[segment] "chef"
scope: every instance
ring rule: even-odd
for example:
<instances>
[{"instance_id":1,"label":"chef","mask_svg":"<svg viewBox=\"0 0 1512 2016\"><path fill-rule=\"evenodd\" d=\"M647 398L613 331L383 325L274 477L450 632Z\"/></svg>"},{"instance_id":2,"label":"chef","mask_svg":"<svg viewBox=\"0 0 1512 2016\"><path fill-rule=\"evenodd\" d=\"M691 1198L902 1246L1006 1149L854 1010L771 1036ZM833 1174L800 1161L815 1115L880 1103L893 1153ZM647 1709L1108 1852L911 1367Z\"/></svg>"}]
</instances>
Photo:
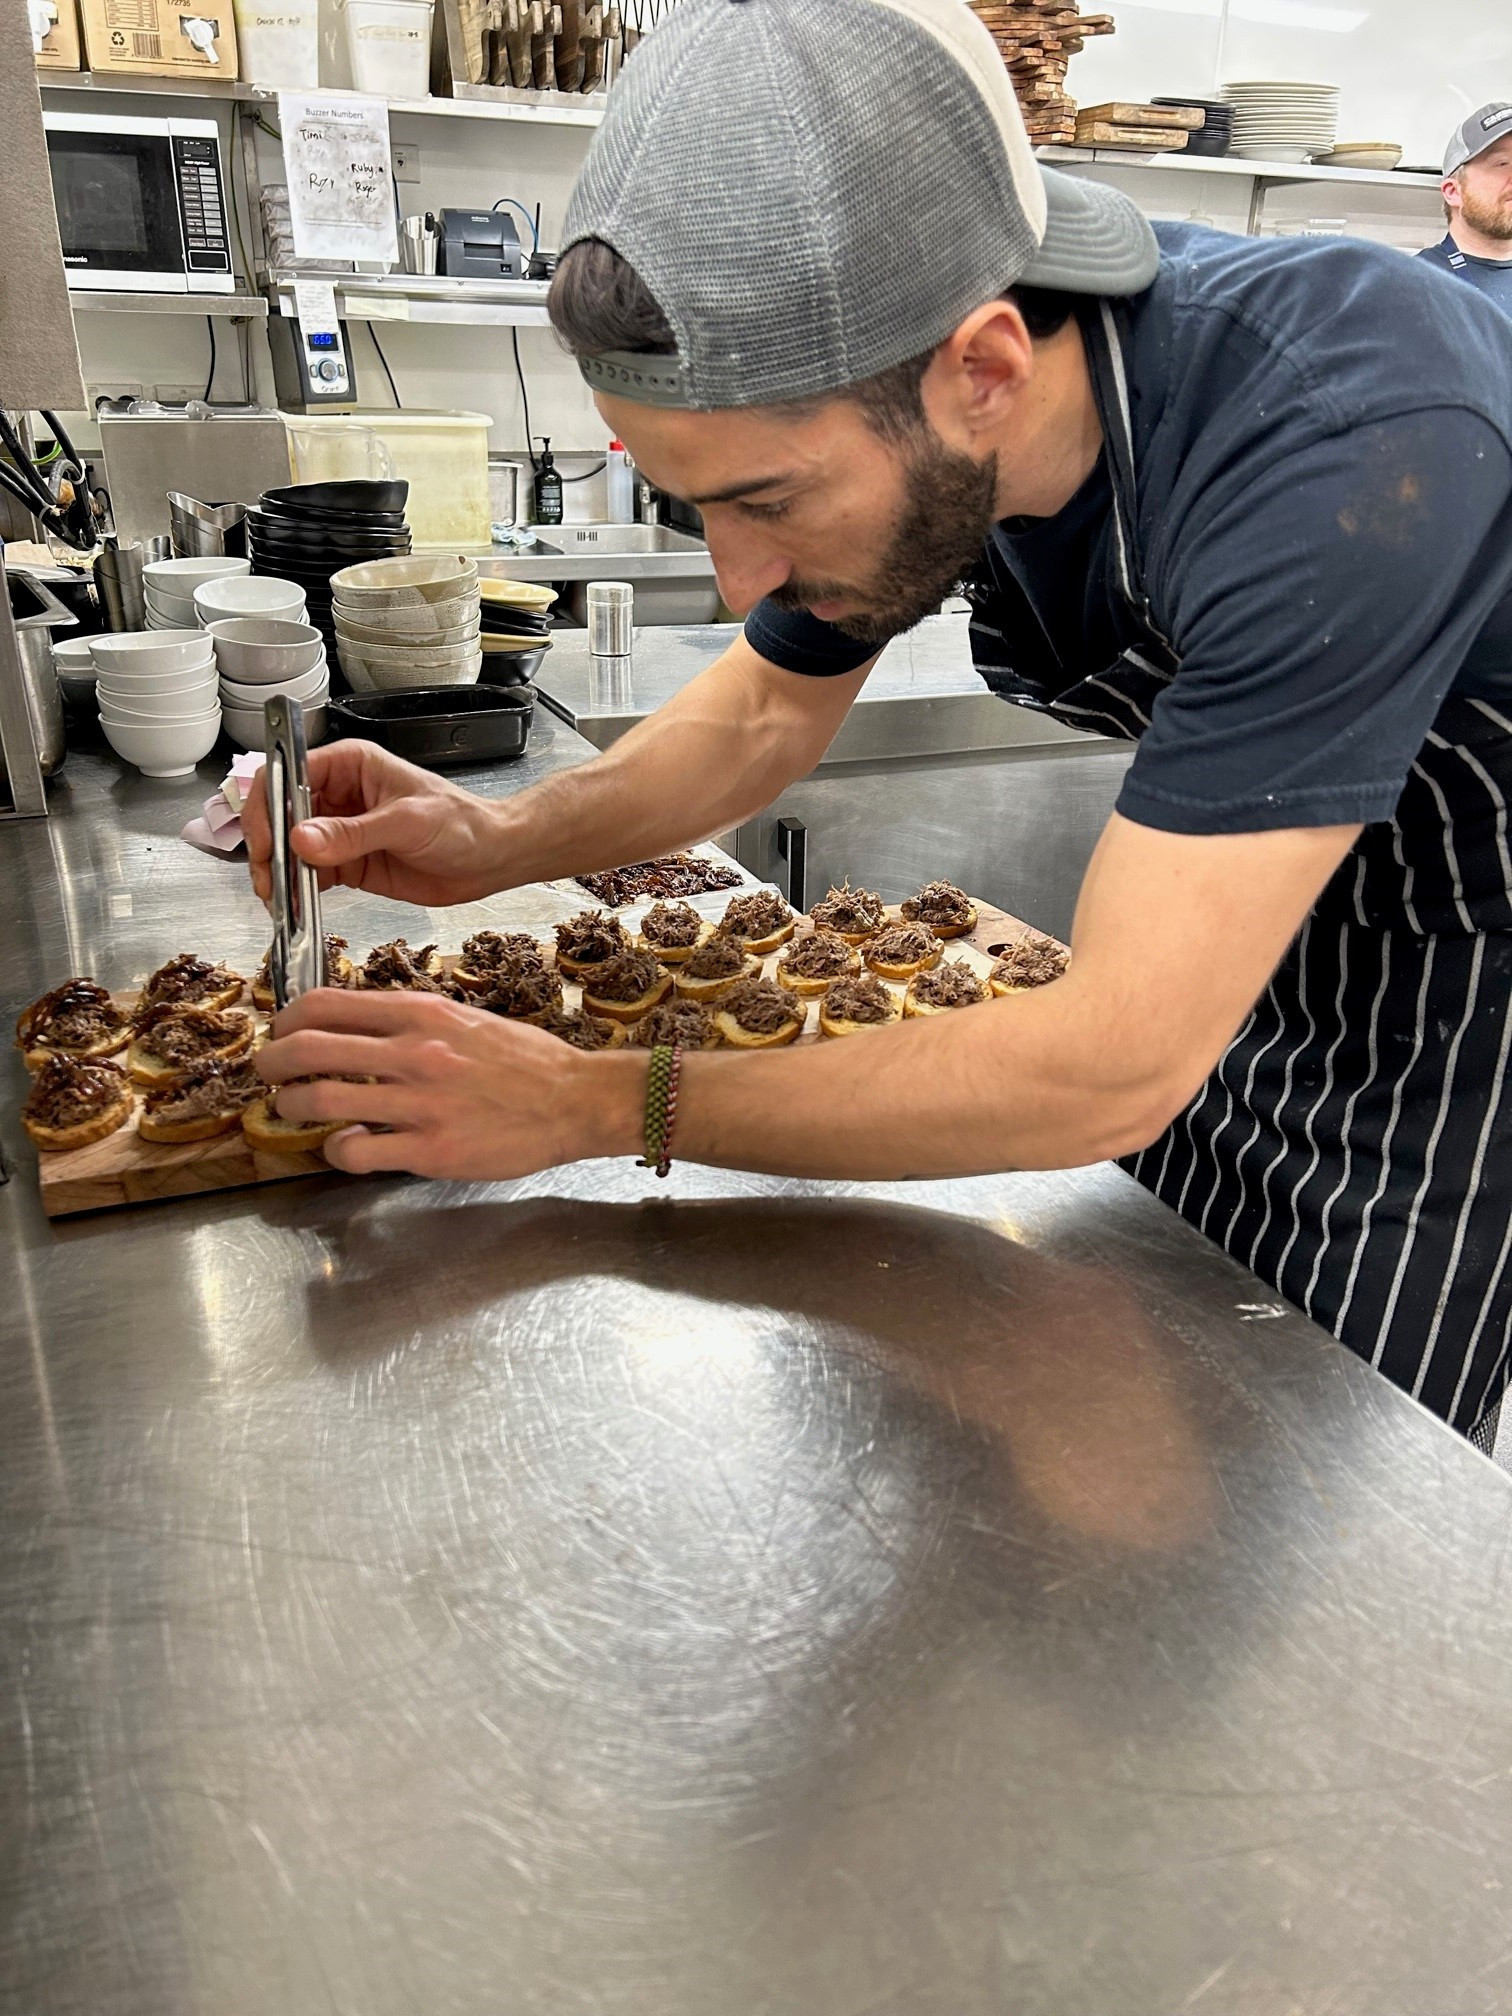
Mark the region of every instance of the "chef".
<instances>
[{"instance_id":1,"label":"chef","mask_svg":"<svg viewBox=\"0 0 1512 2016\"><path fill-rule=\"evenodd\" d=\"M1443 166L1443 194L1449 229L1443 239L1418 256L1475 286L1512 314L1512 102L1483 105L1456 129L1447 146Z\"/></svg>"},{"instance_id":2,"label":"chef","mask_svg":"<svg viewBox=\"0 0 1512 2016\"><path fill-rule=\"evenodd\" d=\"M486 1178L652 1146L692 1160L810 1177L897 1178L1121 1160L1140 1182L1440 1415L1474 1432L1500 1401L1512 1318L1512 345L1483 295L1362 241L1251 240L1147 221L1115 191L1040 171L994 43L959 0L688 0L637 50L614 93L572 199L551 311L612 429L655 485L701 506L721 585L745 632L707 671L595 762L493 803L348 741L311 758L317 813L294 837L322 877L428 906L646 857L740 823L814 766L863 687L878 650L966 580L977 669L1004 700L1137 745L1121 796L1084 880L1067 976L1035 991L863 1037L759 1054L682 1057L669 1145L666 1053L591 1054L440 998L315 992L284 1013L261 1066L274 1082L349 1073L372 1084L283 1084L283 1112L378 1124L333 1137L338 1166ZM254 878L267 890L266 817L248 816Z\"/></svg>"}]
</instances>

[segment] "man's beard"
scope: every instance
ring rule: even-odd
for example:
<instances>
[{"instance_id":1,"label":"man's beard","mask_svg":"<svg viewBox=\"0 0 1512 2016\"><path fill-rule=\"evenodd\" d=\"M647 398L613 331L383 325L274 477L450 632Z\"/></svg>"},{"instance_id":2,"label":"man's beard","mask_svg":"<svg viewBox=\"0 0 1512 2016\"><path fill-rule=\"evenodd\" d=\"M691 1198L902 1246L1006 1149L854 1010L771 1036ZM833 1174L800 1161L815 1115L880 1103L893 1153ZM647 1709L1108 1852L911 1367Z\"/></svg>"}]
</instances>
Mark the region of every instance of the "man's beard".
<instances>
[{"instance_id":1,"label":"man's beard","mask_svg":"<svg viewBox=\"0 0 1512 2016\"><path fill-rule=\"evenodd\" d=\"M1512 197L1493 201L1474 194L1461 186L1461 213L1467 223L1484 236L1502 241L1512 241Z\"/></svg>"},{"instance_id":2,"label":"man's beard","mask_svg":"<svg viewBox=\"0 0 1512 2016\"><path fill-rule=\"evenodd\" d=\"M904 463L904 496L899 516L873 580L863 587L792 579L769 598L780 608L803 611L826 601L860 602L860 610L835 621L834 627L860 643L882 646L932 613L955 588L985 542L994 521L998 463L993 455L980 464L949 449L929 427L916 447L911 445Z\"/></svg>"}]
</instances>

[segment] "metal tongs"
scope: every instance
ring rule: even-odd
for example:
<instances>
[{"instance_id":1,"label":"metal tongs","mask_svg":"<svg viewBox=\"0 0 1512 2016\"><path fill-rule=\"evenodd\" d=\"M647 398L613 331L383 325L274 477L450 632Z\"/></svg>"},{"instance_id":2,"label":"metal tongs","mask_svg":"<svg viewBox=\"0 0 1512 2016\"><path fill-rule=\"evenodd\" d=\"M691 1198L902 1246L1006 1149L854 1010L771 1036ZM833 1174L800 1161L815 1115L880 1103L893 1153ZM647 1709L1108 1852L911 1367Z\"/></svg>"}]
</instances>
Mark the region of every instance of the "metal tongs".
<instances>
[{"instance_id":1,"label":"metal tongs","mask_svg":"<svg viewBox=\"0 0 1512 2016\"><path fill-rule=\"evenodd\" d=\"M265 701L266 786L271 830L273 935L268 966L276 1008L282 1009L304 992L325 985L326 961L317 872L293 853L289 838L294 826L310 816L307 756L302 706L281 695Z\"/></svg>"}]
</instances>

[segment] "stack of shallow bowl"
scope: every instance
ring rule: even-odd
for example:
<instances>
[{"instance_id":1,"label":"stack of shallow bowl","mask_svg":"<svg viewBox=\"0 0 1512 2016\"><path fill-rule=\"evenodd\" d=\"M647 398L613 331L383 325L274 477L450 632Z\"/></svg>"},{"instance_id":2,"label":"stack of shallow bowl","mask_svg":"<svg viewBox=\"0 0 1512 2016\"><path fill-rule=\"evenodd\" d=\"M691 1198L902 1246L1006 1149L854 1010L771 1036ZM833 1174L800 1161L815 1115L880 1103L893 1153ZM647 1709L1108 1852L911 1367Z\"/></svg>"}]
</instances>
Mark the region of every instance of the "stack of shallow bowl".
<instances>
[{"instance_id":1,"label":"stack of shallow bowl","mask_svg":"<svg viewBox=\"0 0 1512 2016\"><path fill-rule=\"evenodd\" d=\"M215 744L222 724L213 640L201 630L185 629L101 634L90 640L102 728L113 750L151 777L187 776Z\"/></svg>"},{"instance_id":2,"label":"stack of shallow bowl","mask_svg":"<svg viewBox=\"0 0 1512 2016\"><path fill-rule=\"evenodd\" d=\"M262 750L265 746L264 704L270 698L280 694L301 704L307 745L313 746L326 739L329 671L320 630L304 622L264 618L241 618L214 623L210 629L219 676L219 695L226 735L244 749Z\"/></svg>"},{"instance_id":3,"label":"stack of shallow bowl","mask_svg":"<svg viewBox=\"0 0 1512 2016\"><path fill-rule=\"evenodd\" d=\"M407 481L354 479L293 485L266 491L246 519L248 546L254 572L296 581L305 592L309 618L322 631L328 647L334 644L331 601L331 576L357 563L410 554L412 539L404 514L409 488Z\"/></svg>"},{"instance_id":4,"label":"stack of shallow bowl","mask_svg":"<svg viewBox=\"0 0 1512 2016\"><path fill-rule=\"evenodd\" d=\"M549 610L557 595L547 584L490 577L480 579L482 633L480 640L484 656L481 680L492 685L517 685L530 682L551 642Z\"/></svg>"},{"instance_id":5,"label":"stack of shallow bowl","mask_svg":"<svg viewBox=\"0 0 1512 2016\"><path fill-rule=\"evenodd\" d=\"M147 563L143 569L147 629L187 629L197 627L200 620L194 601L195 591L205 583L248 575L252 564L247 558L219 555L173 558Z\"/></svg>"},{"instance_id":6,"label":"stack of shallow bowl","mask_svg":"<svg viewBox=\"0 0 1512 2016\"><path fill-rule=\"evenodd\" d=\"M374 561L347 568L332 577L333 613L339 664L351 686L357 691L390 691L477 683L482 664L479 580L475 563L466 557L438 555Z\"/></svg>"}]
</instances>

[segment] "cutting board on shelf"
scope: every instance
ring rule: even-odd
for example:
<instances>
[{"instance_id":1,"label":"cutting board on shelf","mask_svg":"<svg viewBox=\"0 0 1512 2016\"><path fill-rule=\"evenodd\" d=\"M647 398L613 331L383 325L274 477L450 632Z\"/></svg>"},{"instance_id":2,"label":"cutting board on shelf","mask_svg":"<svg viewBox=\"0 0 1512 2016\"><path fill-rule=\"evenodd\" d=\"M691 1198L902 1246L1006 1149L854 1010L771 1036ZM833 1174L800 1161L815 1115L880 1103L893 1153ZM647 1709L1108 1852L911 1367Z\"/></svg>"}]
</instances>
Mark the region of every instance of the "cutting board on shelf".
<instances>
[{"instance_id":1,"label":"cutting board on shelf","mask_svg":"<svg viewBox=\"0 0 1512 2016\"><path fill-rule=\"evenodd\" d=\"M137 1134L134 1118L104 1140L70 1152L38 1155L39 1190L46 1215L57 1217L184 1197L333 1172L321 1153L268 1154L253 1149L240 1130L202 1142L173 1145L146 1143ZM1028 934L1029 927L1001 910L979 902L978 925L970 937L946 943L945 957L962 957L984 975L1003 948ZM801 1044L819 1040L817 1003L810 1001ZM565 989L568 1007L578 1006L581 990L570 982ZM118 1005L128 1010L136 1004L134 991L117 995ZM763 965L769 977L780 955L770 955ZM243 997L240 1007L264 1022ZM889 916L898 917L897 906L889 906Z\"/></svg>"}]
</instances>

